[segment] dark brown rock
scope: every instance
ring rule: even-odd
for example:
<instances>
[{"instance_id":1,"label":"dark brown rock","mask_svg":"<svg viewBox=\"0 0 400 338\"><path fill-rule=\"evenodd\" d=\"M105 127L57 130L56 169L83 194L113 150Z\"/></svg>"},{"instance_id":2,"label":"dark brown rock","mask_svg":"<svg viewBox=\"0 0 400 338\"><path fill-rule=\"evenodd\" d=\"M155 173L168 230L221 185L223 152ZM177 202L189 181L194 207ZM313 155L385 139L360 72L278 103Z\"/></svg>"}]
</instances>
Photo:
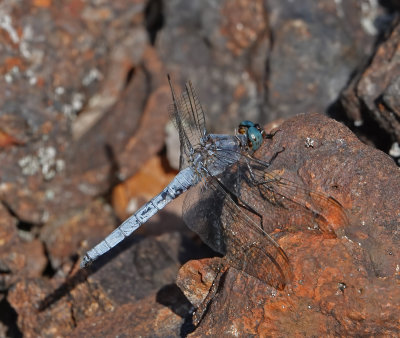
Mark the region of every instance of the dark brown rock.
<instances>
[{"instance_id":1,"label":"dark brown rock","mask_svg":"<svg viewBox=\"0 0 400 338\"><path fill-rule=\"evenodd\" d=\"M53 269L58 269L62 264L67 263L70 265L76 260L77 253L83 253L100 241L114 229L115 218L109 205L98 200L93 202L81 210L75 209L68 215L61 216L56 220L49 221L41 230L41 239L45 244L51 264Z\"/></svg>"},{"instance_id":2,"label":"dark brown rock","mask_svg":"<svg viewBox=\"0 0 400 338\"><path fill-rule=\"evenodd\" d=\"M16 224L16 219L10 215L7 209L0 203L0 287L1 291L6 291L12 285L18 281L27 278L40 276L43 272L46 266L47 262L44 251L43 245L39 240L31 238L20 238Z\"/></svg>"},{"instance_id":3,"label":"dark brown rock","mask_svg":"<svg viewBox=\"0 0 400 338\"><path fill-rule=\"evenodd\" d=\"M107 2L95 5L77 0L60 2L40 1L17 3L6 1L0 11L7 24L0 29L2 52L0 58L0 89L3 94L0 100L0 211L2 223L0 245L0 276L1 290L5 292L11 288L6 300L17 313L19 330L26 336L51 335L64 335L80 320L107 308L92 295L96 288L82 291L60 286L82 253L102 239L117 223L110 206L97 198L108 194L116 183L135 173L144 161L152 157L163 147L164 126L168 118L166 76L155 50L150 47L145 26L146 0ZM46 302L52 306L38 314L33 307L60 288L57 302ZM100 291L99 297L110 303Z\"/></svg>"},{"instance_id":4,"label":"dark brown rock","mask_svg":"<svg viewBox=\"0 0 400 338\"><path fill-rule=\"evenodd\" d=\"M81 319L87 317L112 311L114 308L112 303L107 297L102 290L93 286L90 288L85 284L76 285L74 289L68 294L64 294L64 297L44 308L40 308L44 299L53 292L56 285L62 283L61 279L49 281L44 279L27 279L16 284L9 292L8 299L11 305L18 315L18 327L25 337L48 336L64 336L72 330Z\"/></svg>"},{"instance_id":5,"label":"dark brown rock","mask_svg":"<svg viewBox=\"0 0 400 338\"><path fill-rule=\"evenodd\" d=\"M49 283L39 280L28 279L20 282L13 287L9 292L8 299L11 305L18 314L18 327L24 336L31 337L42 335L50 336L55 335L59 335L73 328L73 320L71 316L71 306L66 302L59 303L53 307L51 313L50 311L40 314L35 306L51 289Z\"/></svg>"},{"instance_id":6,"label":"dark brown rock","mask_svg":"<svg viewBox=\"0 0 400 338\"><path fill-rule=\"evenodd\" d=\"M103 316L92 318L82 322L77 328L70 333L69 337L96 336L96 337L115 336L131 336L154 337L180 336L181 330L184 320L182 317L176 314L169 308L157 302L154 294L134 303L129 303L121 306L114 311Z\"/></svg>"},{"instance_id":7,"label":"dark brown rock","mask_svg":"<svg viewBox=\"0 0 400 338\"><path fill-rule=\"evenodd\" d=\"M385 41L381 42L377 48L371 61L366 67L359 71L342 95L341 101L345 109L347 116L353 121L356 126L361 126L367 120L371 120L377 122L382 129L395 141L400 142L400 108L398 96L400 85L399 81L400 75L400 63L398 59L400 40L400 23L393 27L393 31L387 36Z\"/></svg>"},{"instance_id":8,"label":"dark brown rock","mask_svg":"<svg viewBox=\"0 0 400 338\"><path fill-rule=\"evenodd\" d=\"M190 79L194 82L208 114L209 127L213 131L231 133L239 121L246 119L265 122L306 112L324 112L335 102L354 71L371 53L377 36L385 29L392 18L380 4L355 1L338 2L333 0L316 1L308 0L296 5L291 1L246 1L242 0L228 1L204 1L200 4L183 0L165 3L165 24L156 41L156 46L169 72L180 82Z\"/></svg>"},{"instance_id":9,"label":"dark brown rock","mask_svg":"<svg viewBox=\"0 0 400 338\"><path fill-rule=\"evenodd\" d=\"M0 178L2 183L0 197L20 220L37 225L45 223L55 215L70 213L73 208L81 208L95 197L105 192L120 178L116 165L117 157L130 142L135 132L142 129L138 121L149 96L153 94L153 107L145 115L158 114L167 101L157 91L165 82L165 74L149 44L144 26L145 1L106 3L99 7L77 1L73 3L67 2L56 5L50 2L30 2L23 6L11 2L2 9L2 16L11 24L0 33L4 48L0 60L0 71L5 80L0 83L0 90L7 95L0 103L0 135L1 161ZM141 162L154 155L162 146L163 129L167 114L165 109L164 121L160 113L157 123L159 137L153 139L152 148L146 152L140 146ZM132 161L123 164L124 175L130 175L137 171L137 161ZM118 102L117 113L106 114ZM133 152L130 145L131 155L138 156L139 150ZM139 75L148 74L147 79ZM135 69L136 74L130 79Z\"/></svg>"},{"instance_id":10,"label":"dark brown rock","mask_svg":"<svg viewBox=\"0 0 400 338\"><path fill-rule=\"evenodd\" d=\"M194 257L201 257L202 254L198 245L189 238L178 233L166 233L156 237L143 238L139 235L123 242L111 255L101 258L99 262L94 264L92 268L93 272L88 280L90 285L94 284L102 288L115 305L122 305L128 303L133 303L138 300L146 297L158 291L163 287L174 283L179 269L182 263Z\"/></svg>"},{"instance_id":11,"label":"dark brown rock","mask_svg":"<svg viewBox=\"0 0 400 338\"><path fill-rule=\"evenodd\" d=\"M128 177L137 172L141 165L156 154L161 149L165 137L164 128L169 118L167 108L170 101L170 94L165 75L154 49L148 47L143 49L141 56L145 57L136 67L135 75L127 87L122 93L120 99L112 109L114 113L104 115L97 123L73 144L69 152L71 164L70 169L71 175L81 181L75 184L85 184L88 192L93 195L104 193L111 184Z\"/></svg>"},{"instance_id":12,"label":"dark brown rock","mask_svg":"<svg viewBox=\"0 0 400 338\"><path fill-rule=\"evenodd\" d=\"M270 45L268 19L265 1L259 0L250 2L241 0L233 1L205 1L201 3L185 1L165 2L165 24L156 41L156 47L167 69L171 73L175 83L179 84L189 79L194 83L205 108L210 130L217 130L231 133L238 121L245 119L260 120L260 98L263 94L263 85L268 50Z\"/></svg>"},{"instance_id":13,"label":"dark brown rock","mask_svg":"<svg viewBox=\"0 0 400 338\"><path fill-rule=\"evenodd\" d=\"M341 218L334 228L336 236L325 237L323 233L307 230L307 223L301 229L296 219L288 218L285 227L280 229L281 235L277 241L288 257L292 274L285 288L280 291L241 271L231 268L220 279L216 294L211 301L203 319L193 335L259 335L263 336L318 335L379 335L396 336L400 330L398 317L400 296L398 262L400 257L398 229L400 202L398 196L400 188L400 180L398 168L388 156L362 143L343 125L318 114L306 114L290 119L279 126L279 132L255 154L268 161L275 152L282 150L271 164L270 172L278 172L288 179L313 190L335 198L343 207L347 215L347 220ZM195 277L190 284L184 281L196 274L196 266L189 262L180 273L180 285L188 298L194 300L195 305L205 294L198 296L198 292L211 284ZM200 263L197 269L198 276L206 276L205 271L214 271L215 262ZM278 211L271 205L262 209L268 225ZM255 270L262 270L270 261L259 262ZM208 268L201 264L212 264ZM290 222L296 222L294 229ZM296 213L295 209L286 212ZM227 266L232 266L228 259Z\"/></svg>"},{"instance_id":14,"label":"dark brown rock","mask_svg":"<svg viewBox=\"0 0 400 338\"><path fill-rule=\"evenodd\" d=\"M190 239L177 233L167 233L157 237L143 238L139 235L125 242L110 254L95 262L89 270L70 269L69 275L63 277L61 271L50 280L46 278L32 278L19 281L10 290L7 298L18 317L18 327L24 336L51 335L84 334L96 336L99 330L106 332L133 332L137 334L149 333L151 329L160 336L175 335L182 330L190 331L190 325L186 324L192 307L175 284L176 275L181 263L191 258L201 257L198 246ZM113 322L120 322L119 326L112 325ZM132 323L132 316L136 318Z\"/></svg>"},{"instance_id":15,"label":"dark brown rock","mask_svg":"<svg viewBox=\"0 0 400 338\"><path fill-rule=\"evenodd\" d=\"M340 92L347 83L355 68L371 53L375 39L384 26L377 25L384 22L383 18L387 15L382 7L372 4L364 6L358 1L352 1L340 2L328 0L316 2L311 0L303 2L301 6L294 6L291 1L273 1L268 2L271 32L273 39L273 48L269 51L268 64L269 73L267 80L265 113L270 121L274 120L280 117L287 117L300 113L325 112L330 105L337 100Z\"/></svg>"},{"instance_id":16,"label":"dark brown rock","mask_svg":"<svg viewBox=\"0 0 400 338\"><path fill-rule=\"evenodd\" d=\"M354 67L370 52L373 41L381 29L375 23L390 22L392 18L383 13L381 5L371 1L369 7L356 1L342 2L328 0L317 3L308 0L298 6L289 1L206 1L199 3L188 1L169 2L134 0L90 2L80 1L6 1L0 7L0 164L0 311L10 315L0 319L0 335L19 336L65 336L76 328L76 334L127 333L133 335L183 335L190 331L190 308L181 293L172 286L179 266L189 258L205 257L197 252L198 242L165 233L177 228L177 216L166 209L129 240L106 257L87 280L85 273L76 273L79 257L120 222L108 204L112 188L144 168L143 164L163 150L170 95L166 80L166 69L171 72L175 84L191 79L204 103L210 130L231 132L240 119L271 120L276 112L290 114L309 109L324 111ZM379 190L379 181L370 180L362 190L336 178L351 173L338 159L331 143L324 148L328 155L320 166L314 167L312 160L299 169L291 161L312 152L318 143L316 138L305 141L307 152L285 150L275 161L289 166L285 173L297 182L332 195L364 222L361 232L352 218L345 230L334 227L343 241L343 234L366 250L352 252L369 276L358 275L359 282L370 286L365 293L379 304L372 276L378 275L387 288L396 258L396 245L389 246L390 258L385 254L395 221L388 215L379 219L380 227L369 221L380 213L375 205L365 209L350 197L361 193L379 198L395 192L395 187ZM236 285L232 251L225 259L213 259L209 264L194 262L181 271L178 284L198 307L204 298L222 294L224 282ZM291 264L299 267L313 252L298 248L281 226L276 233L288 254L300 257ZM327 293L321 304L332 309L341 322L360 315L355 311L350 312ZM369 332L368 323L375 324L390 335L390 328L375 320L370 308L364 311L367 325L354 328L352 320L344 326L348 332ZM386 109L397 110L396 81L391 81L381 99ZM292 224L301 213L279 214L266 210L271 215L269 225L274 232L274 224ZM292 229L294 241L307 240L311 234L301 232L297 224ZM334 175L334 181L323 180L325 169ZM361 166L371 166L370 158L362 153L367 160L359 159ZM129 195L141 204L148 196ZM354 290L343 281L338 290ZM337 259L348 259L339 246ZM332 220L337 216L333 207L328 218ZM388 197L385 208L393 208L392 201ZM312 318L326 318L318 310ZM385 311L384 322L390 324L391 318ZM321 260L329 265L330 260L321 253ZM141 237L155 234L163 236L149 239ZM382 172L375 179L391 176ZM273 279L276 271L267 269ZM278 145L267 157L279 150ZM334 241L326 247L334 249ZM117 211L119 218L127 216Z\"/></svg>"}]
</instances>

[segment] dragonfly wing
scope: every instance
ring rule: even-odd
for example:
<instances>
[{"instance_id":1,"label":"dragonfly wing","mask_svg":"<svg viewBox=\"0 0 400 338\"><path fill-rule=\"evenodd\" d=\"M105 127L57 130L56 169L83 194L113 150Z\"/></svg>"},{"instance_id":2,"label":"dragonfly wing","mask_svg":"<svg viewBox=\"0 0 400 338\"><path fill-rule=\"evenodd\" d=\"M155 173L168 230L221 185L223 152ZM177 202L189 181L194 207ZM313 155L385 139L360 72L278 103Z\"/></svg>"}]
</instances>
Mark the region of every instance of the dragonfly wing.
<instances>
[{"instance_id":1,"label":"dragonfly wing","mask_svg":"<svg viewBox=\"0 0 400 338\"><path fill-rule=\"evenodd\" d=\"M169 81L173 98L173 103L169 108L171 119L178 131L181 147L181 169L187 165L187 159L190 155L195 147L199 144L202 137L206 134L205 121L205 115L197 94L191 83L189 82L185 85L185 89L179 98L177 97L169 78Z\"/></svg>"},{"instance_id":2,"label":"dragonfly wing","mask_svg":"<svg viewBox=\"0 0 400 338\"><path fill-rule=\"evenodd\" d=\"M243 156L238 164L240 176L241 185L240 194L242 199L255 206L258 211L265 216L264 221L265 231L271 231L274 229L300 230L311 229L318 230L324 233L335 235L335 230L348 224L348 220L344 209L338 201L328 195L305 188L302 184L297 183L284 177L285 173L282 171L273 171L269 168L269 164L258 160L249 156Z\"/></svg>"},{"instance_id":3,"label":"dragonfly wing","mask_svg":"<svg viewBox=\"0 0 400 338\"><path fill-rule=\"evenodd\" d=\"M224 238L223 229L221 226L221 214L225 196L221 191L210 189L210 182L212 182L212 178L204 179L187 192L183 206L183 220L190 229L198 234L204 243L205 243L215 251L225 255L226 252L226 244Z\"/></svg>"},{"instance_id":4,"label":"dragonfly wing","mask_svg":"<svg viewBox=\"0 0 400 338\"><path fill-rule=\"evenodd\" d=\"M284 177L285 173L281 171L271 171L269 164L243 153L238 162L224 171L223 175L207 179L202 189L193 200L189 218L196 219L197 224L193 228L214 249L225 254L230 260L232 265L261 280L278 288L283 288L291 275L291 271L288 258L271 234L279 235L286 231L311 229L334 235L337 228L346 225L348 221L343 207L334 199L324 194L309 189ZM229 154L225 150L217 153L222 166L225 161L225 157L229 158L238 154ZM218 240L212 239L214 235Z\"/></svg>"},{"instance_id":5,"label":"dragonfly wing","mask_svg":"<svg viewBox=\"0 0 400 338\"><path fill-rule=\"evenodd\" d=\"M211 177L190 191L184 203L184 221L193 230L213 249L225 255L230 265L247 273L278 289L282 289L290 277L290 266L286 255L273 238L262 230L259 217L241 206L235 198L235 194L231 191L232 181L236 179L234 167L219 177Z\"/></svg>"},{"instance_id":6,"label":"dragonfly wing","mask_svg":"<svg viewBox=\"0 0 400 338\"><path fill-rule=\"evenodd\" d=\"M291 275L289 260L284 251L279 245L274 237L263 230L262 225L262 219L252 210L251 205L244 205L242 200L238 200L238 196L232 191L228 191L229 187L227 175L225 173L224 176L219 178L214 178L212 187L214 191L219 191L225 196L220 218L220 225L223 234L226 247L226 257L231 265L264 282L278 289L283 289L290 279ZM236 173L233 169L231 179L235 179Z\"/></svg>"}]
</instances>

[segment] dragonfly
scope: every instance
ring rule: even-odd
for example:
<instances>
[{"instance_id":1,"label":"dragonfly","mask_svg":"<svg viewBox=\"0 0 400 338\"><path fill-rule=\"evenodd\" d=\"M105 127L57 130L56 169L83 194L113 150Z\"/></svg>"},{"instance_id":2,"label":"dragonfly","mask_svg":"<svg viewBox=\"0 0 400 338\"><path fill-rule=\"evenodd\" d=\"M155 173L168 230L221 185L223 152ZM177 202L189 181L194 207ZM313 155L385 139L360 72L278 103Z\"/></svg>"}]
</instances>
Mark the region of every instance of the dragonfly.
<instances>
[{"instance_id":1,"label":"dragonfly","mask_svg":"<svg viewBox=\"0 0 400 338\"><path fill-rule=\"evenodd\" d=\"M268 162L259 159L253 155L267 139L273 138L275 134L268 134L257 124L250 121L242 121L234 135L212 134L207 132L205 121L205 114L197 94L191 83L186 83L183 93L178 97L168 75L173 102L169 110L174 124L179 134L180 146L180 171L165 189L138 210L103 240L85 254L80 267L86 267L117 245L168 204L182 194L188 191L183 208L183 218L186 224L199 235L201 239L213 249L225 256L229 264L278 289L283 289L290 278L291 272L288 256L278 243L278 238L288 224L296 224L334 235L334 225L347 222L343 206L332 197L307 189L301 185L283 177L281 173L270 170L270 165L283 149L275 153Z\"/></svg>"}]
</instances>

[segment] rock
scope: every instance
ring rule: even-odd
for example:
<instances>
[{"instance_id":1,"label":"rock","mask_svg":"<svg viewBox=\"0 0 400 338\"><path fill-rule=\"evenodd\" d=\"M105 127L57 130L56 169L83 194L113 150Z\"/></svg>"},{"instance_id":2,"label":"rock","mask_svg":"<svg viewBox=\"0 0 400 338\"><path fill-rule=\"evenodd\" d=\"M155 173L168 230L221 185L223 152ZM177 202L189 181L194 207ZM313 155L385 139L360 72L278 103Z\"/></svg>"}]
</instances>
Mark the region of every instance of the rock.
<instances>
[{"instance_id":1,"label":"rock","mask_svg":"<svg viewBox=\"0 0 400 338\"><path fill-rule=\"evenodd\" d=\"M159 303L153 295L136 302L123 305L113 312L100 317L90 318L82 323L74 330L70 333L69 337L96 336L119 336L123 335L130 336L160 337L173 336L180 336L181 332L181 328L184 323L184 319L167 307Z\"/></svg>"},{"instance_id":2,"label":"rock","mask_svg":"<svg viewBox=\"0 0 400 338\"><path fill-rule=\"evenodd\" d=\"M399 200L400 180L398 168L388 156L362 143L345 127L317 113L297 116L281 124L276 135L257 152L256 156L265 160L271 159L274 153L281 151L272 162L270 168L271 172L278 172L291 181L334 198L343 206L346 216L335 228L335 236L324 236L324 232L307 229L311 224L306 224L300 229L296 219L286 218L287 224L279 229L280 236L275 238L288 257L291 268L291 276L283 290L279 290L235 268L236 264L227 259L225 263L229 268L219 281L216 294L209 303L204 317L192 336L217 335L270 335L274 336L311 335L380 335L395 336L400 326L398 319L400 293L398 263L400 257L399 240L396 231L400 220L395 210L399 210ZM213 271L214 260L200 261L197 266L190 262L181 269L179 280L191 279L191 283L178 284L195 306L207 292L203 291L199 298L198 292L213 283L193 276L206 276L205 271ZM279 211L267 203L262 210L268 227L269 220L274 220ZM253 272L261 271L265 265L274 265L266 259L258 262ZM288 214L298 211L287 209ZM290 222L296 222L294 229Z\"/></svg>"},{"instance_id":3,"label":"rock","mask_svg":"<svg viewBox=\"0 0 400 338\"><path fill-rule=\"evenodd\" d=\"M156 47L166 67L177 85L189 78L195 85L207 114L210 130L231 133L238 121L245 119L260 120L260 99L263 94L263 84L268 50L270 46L268 19L264 1L260 0L249 2L240 0L236 1L204 1L200 3L179 0L165 3L165 23L156 40Z\"/></svg>"},{"instance_id":4,"label":"rock","mask_svg":"<svg viewBox=\"0 0 400 338\"><path fill-rule=\"evenodd\" d=\"M97 315L114 310L112 303L107 297L102 290L95 287L89 288L89 286L84 284L75 285L73 290L67 289L58 289L58 291L63 290L62 297L42 307L44 299L54 292L54 287L62 282L60 278L54 279L51 281L40 278L35 279L26 279L16 284L10 291L8 297L10 304L18 315L18 327L22 334L27 337L44 336L64 336L71 331L82 318Z\"/></svg>"},{"instance_id":5,"label":"rock","mask_svg":"<svg viewBox=\"0 0 400 338\"><path fill-rule=\"evenodd\" d=\"M197 308L201 305L206 298L212 285L216 278L218 273L217 269L214 268L215 263L220 261L218 258L206 258L202 260L192 260L183 265L178 274L176 284L182 291L190 302Z\"/></svg>"},{"instance_id":6,"label":"rock","mask_svg":"<svg viewBox=\"0 0 400 338\"><path fill-rule=\"evenodd\" d=\"M337 100L340 93L349 80L354 70L372 51L377 35L387 27L383 24L389 17L384 8L375 3L362 5L359 1L338 2L327 0L317 2L313 1L304 1L301 6L294 6L291 1L274 1L268 1L268 11L270 22L271 37L273 44L268 56L268 77L266 81L264 113L269 121L301 113L320 112L327 112L329 107Z\"/></svg>"},{"instance_id":7,"label":"rock","mask_svg":"<svg viewBox=\"0 0 400 338\"><path fill-rule=\"evenodd\" d=\"M112 254L102 258L93 268L94 273L89 277L89 283L99 285L113 302L120 305L135 301L146 297L151 294L156 292L164 286L174 283L176 278L177 273L182 261L186 261L193 257L201 257L201 252L198 247L194 245L193 241L188 238L177 233L166 233L156 237L142 238L138 236L122 243L122 245Z\"/></svg>"},{"instance_id":8,"label":"rock","mask_svg":"<svg viewBox=\"0 0 400 338\"><path fill-rule=\"evenodd\" d=\"M356 127L360 127L365 123L373 124L373 128L376 130L375 123L377 123L392 140L400 142L400 125L398 121L400 114L400 108L398 96L400 69L400 63L397 57L399 52L400 32L400 24L396 24L387 36L384 41L381 41L376 50L370 63L364 67L356 74L351 82L344 91L341 98L341 102L349 119L353 122ZM379 143L383 143L376 137L371 140Z\"/></svg>"},{"instance_id":9,"label":"rock","mask_svg":"<svg viewBox=\"0 0 400 338\"><path fill-rule=\"evenodd\" d=\"M53 220L46 223L41 230L41 240L45 243L51 265L54 270L58 270L63 264L67 264L71 269L71 265L77 261L77 253L83 254L90 248L98 243L114 229L115 219L110 206L99 200L95 200L86 207L81 210L75 209L69 214L61 216L57 220Z\"/></svg>"},{"instance_id":10,"label":"rock","mask_svg":"<svg viewBox=\"0 0 400 338\"><path fill-rule=\"evenodd\" d=\"M18 283L11 289L7 298L11 305L18 315L17 323L20 330L24 336L31 337L42 335L51 336L60 335L64 332L70 331L74 327L73 319L71 315L71 306L66 302L59 303L50 311L38 313L38 308L34 306L38 304L40 300L45 297L46 293L51 291L51 284L42 280L27 279Z\"/></svg>"},{"instance_id":11,"label":"rock","mask_svg":"<svg viewBox=\"0 0 400 338\"><path fill-rule=\"evenodd\" d=\"M398 6L390 1L362 3L327 0L294 6L290 1L188 1L42 1L19 2L5 0L0 7L0 287L0 311L8 314L1 319L0 336L35 336L97 335L104 323L104 332L137 335L185 335L194 330L191 315L194 310L174 283L179 266L189 259L200 259L210 254L188 230L181 233L182 220L176 211L181 209L182 199L164 209L130 239L101 260L88 277L86 270L78 272L78 262L83 253L99 241L133 210L162 189L171 176L164 163L165 131L171 99L166 77L167 69L178 88L183 81L192 80L204 106L210 131L232 132L242 118L262 122L272 120L279 113L287 116L305 110L325 111L361 60L371 55L375 39L393 22ZM303 129L308 131L299 139L279 131L263 150L266 160L286 146L273 162L272 173L283 173L299 184L327 194L338 200L348 212L349 222L342 226L340 210L320 198L319 211L326 209L315 230L302 231L301 224L312 218L292 205L290 213L259 207L269 216L266 228L288 253L295 278L286 278L287 271L278 272L279 251L267 258L259 243L246 248L252 259L237 260L241 250L228 250L226 257L192 262L181 271L177 283L197 308L195 320L202 319L198 333L209 319L206 304L213 308L224 291L224 284L233 286L244 277L243 270L287 291L310 255L320 253L322 262L328 266L332 262L317 244L322 242L342 260L353 260L363 268L354 275L365 287L363 293L379 302L374 276L379 275L380 287L391 290L392 270L397 267L397 242L389 246L397 220L379 210L383 199L387 210L396 210L396 201L385 197L397 194L396 186L381 183L392 178L392 172L383 170L377 175L371 164L389 168L386 156L371 160L372 150L362 149L348 158L346 138L333 132L337 126L329 123L325 144L320 138L321 124L308 120L309 129L299 125L287 130L296 135ZM361 299L355 303L363 307L366 320L355 328L353 318L360 318L356 308L347 308L328 294L331 290L357 293L352 280L336 271L341 280L333 282L329 274L318 281L326 295L313 318L326 318L319 308L332 309L346 332L372 333L374 324L390 335L391 314L382 316L383 325ZM395 71L381 99L386 110L397 110ZM352 169L357 159L357 170L370 170L352 187ZM382 51L395 51L395 30ZM357 202L367 195L378 199L367 206ZM316 241L313 247L301 247L297 241ZM147 169L158 177L151 180L144 174ZM266 286L254 284L255 296ZM276 265L261 264L263 260L276 259ZM284 296L269 285L266 292ZM257 269L247 263L258 257ZM337 240L353 253L348 256ZM335 224L331 228L322 226L328 220ZM319 274L319 264L309 273ZM168 151L179 153L176 147Z\"/></svg>"},{"instance_id":12,"label":"rock","mask_svg":"<svg viewBox=\"0 0 400 338\"><path fill-rule=\"evenodd\" d=\"M12 285L18 281L27 278L36 277L41 275L45 269L47 261L42 243L36 239L28 238L24 239L20 235L17 228L16 220L1 203L0 205L0 289L4 292Z\"/></svg>"},{"instance_id":13,"label":"rock","mask_svg":"<svg viewBox=\"0 0 400 338\"><path fill-rule=\"evenodd\" d=\"M130 84L123 92L118 102L113 108L113 113L104 116L83 136L73 144L69 152L70 162L70 175L76 180L75 185L85 185L85 191L87 195L97 195L105 193L110 186L119 182L136 173L144 163L159 152L163 145L165 136L164 129L169 117L167 108L170 101L170 93L167 84L165 74L153 49L149 47L144 51L143 56L147 60L142 60ZM151 74L150 78L146 74ZM97 156L93 157L94 152Z\"/></svg>"},{"instance_id":14,"label":"rock","mask_svg":"<svg viewBox=\"0 0 400 338\"><path fill-rule=\"evenodd\" d=\"M1 15L9 24L1 33L3 52L0 58L0 73L5 80L0 83L0 91L7 94L0 104L0 138L1 182L0 197L20 220L37 226L63 214L70 214L74 208L80 209L94 198L107 192L111 184L134 173L142 162L159 151L163 145L163 129L168 117L166 109L167 101L165 73L148 41L144 25L146 1L104 3L99 7L77 1L56 6L52 2L30 3L23 7L9 1L1 10ZM133 147L135 132L142 132L137 137L149 136L148 124L139 125L143 107L148 105L143 122L149 120L159 130L152 139L152 146L143 152L143 144ZM138 159L121 162L121 176L114 164L120 159L116 154L127 157L134 156ZM114 114L107 114L112 109ZM154 123L156 113L158 120Z\"/></svg>"},{"instance_id":15,"label":"rock","mask_svg":"<svg viewBox=\"0 0 400 338\"><path fill-rule=\"evenodd\" d=\"M141 165L160 151L164 143L164 127L168 118L167 107L170 95L163 66L148 39L145 24L146 1L104 2L98 6L80 1L56 3L49 1L36 1L23 4L7 1L0 7L0 16L5 20L0 33L2 52L0 58L0 88L3 95L0 101L0 213L2 221L0 247L0 287L3 292L9 292L5 300L16 313L19 329L25 336L52 335L65 335L75 324L76 318L85 318L107 307L107 299L89 302L91 292L85 290L82 297L70 304L65 292L72 294L76 291L60 285L73 269L81 254L99 241L116 226L117 220L105 201L114 185L138 171ZM51 309L38 314L33 307L59 287L64 291L64 297ZM9 328L17 327L15 322L9 324Z\"/></svg>"},{"instance_id":16,"label":"rock","mask_svg":"<svg viewBox=\"0 0 400 338\"><path fill-rule=\"evenodd\" d=\"M192 307L180 290L174 284L177 272L182 262L192 259L200 258L203 254L198 245L189 238L176 233L167 233L160 236L144 238L139 235L125 242L110 254L96 261L88 271L73 269L66 279L60 272L50 280L42 277L21 280L10 289L7 299L18 316L18 328L24 336L80 334L86 333L91 336L96 336L99 330L114 332L132 332L144 334L147 330L158 328L154 332L162 336L174 334L183 330L189 331L193 328L188 320ZM119 326L110 324L120 322ZM133 323L131 315L136 318Z\"/></svg>"},{"instance_id":17,"label":"rock","mask_svg":"<svg viewBox=\"0 0 400 338\"><path fill-rule=\"evenodd\" d=\"M208 117L210 131L216 132L231 133L241 120L252 120L263 123L305 112L326 112L336 100L357 66L371 53L377 36L388 27L393 18L381 5L375 2L361 5L359 1L336 2L332 0L302 2L302 6L294 6L292 1L221 1L207 0L200 4L183 0L166 2L164 6L164 25L156 38L156 46L166 67L178 84L190 78L195 84Z\"/></svg>"}]
</instances>

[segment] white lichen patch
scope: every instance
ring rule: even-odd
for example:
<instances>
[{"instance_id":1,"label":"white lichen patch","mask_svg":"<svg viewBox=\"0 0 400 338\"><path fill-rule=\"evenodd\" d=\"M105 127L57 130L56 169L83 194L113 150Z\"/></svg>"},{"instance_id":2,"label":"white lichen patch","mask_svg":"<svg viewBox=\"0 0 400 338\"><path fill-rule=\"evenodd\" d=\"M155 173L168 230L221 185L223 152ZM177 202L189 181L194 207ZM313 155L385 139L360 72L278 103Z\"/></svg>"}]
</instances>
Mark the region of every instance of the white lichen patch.
<instances>
[{"instance_id":1,"label":"white lichen patch","mask_svg":"<svg viewBox=\"0 0 400 338\"><path fill-rule=\"evenodd\" d=\"M18 165L20 166L22 170L22 174L26 176L30 176L36 174L39 170L40 166L39 165L39 161L37 157L30 155L29 155L22 158L18 161Z\"/></svg>"},{"instance_id":2,"label":"white lichen patch","mask_svg":"<svg viewBox=\"0 0 400 338\"><path fill-rule=\"evenodd\" d=\"M6 31L8 34L13 43L16 44L19 42L19 38L18 34L16 30L13 26L12 23L12 17L2 11L0 11L0 28Z\"/></svg>"},{"instance_id":3,"label":"white lichen patch","mask_svg":"<svg viewBox=\"0 0 400 338\"><path fill-rule=\"evenodd\" d=\"M20 71L19 67L15 66L14 65L4 76L4 80L5 78L6 83L10 84L14 82L14 80L19 78L21 74Z\"/></svg>"},{"instance_id":4,"label":"white lichen patch","mask_svg":"<svg viewBox=\"0 0 400 338\"><path fill-rule=\"evenodd\" d=\"M63 171L65 167L65 161L61 159L56 158L57 153L55 147L41 147L38 151L36 156L32 155L28 155L22 158L18 162L18 164L22 170L22 174L26 176L30 176L34 175L39 172L40 172L45 180L50 180L59 172Z\"/></svg>"},{"instance_id":5,"label":"white lichen patch","mask_svg":"<svg viewBox=\"0 0 400 338\"><path fill-rule=\"evenodd\" d=\"M82 84L85 86L89 86L92 83L103 79L103 75L102 74L97 68L94 68L90 70L88 74L86 74L82 80Z\"/></svg>"},{"instance_id":6,"label":"white lichen patch","mask_svg":"<svg viewBox=\"0 0 400 338\"><path fill-rule=\"evenodd\" d=\"M81 111L85 103L86 99L84 94L83 93L75 92L77 93L72 93L70 102L62 106L62 110L63 114L72 120L76 118L77 114Z\"/></svg>"}]
</instances>

